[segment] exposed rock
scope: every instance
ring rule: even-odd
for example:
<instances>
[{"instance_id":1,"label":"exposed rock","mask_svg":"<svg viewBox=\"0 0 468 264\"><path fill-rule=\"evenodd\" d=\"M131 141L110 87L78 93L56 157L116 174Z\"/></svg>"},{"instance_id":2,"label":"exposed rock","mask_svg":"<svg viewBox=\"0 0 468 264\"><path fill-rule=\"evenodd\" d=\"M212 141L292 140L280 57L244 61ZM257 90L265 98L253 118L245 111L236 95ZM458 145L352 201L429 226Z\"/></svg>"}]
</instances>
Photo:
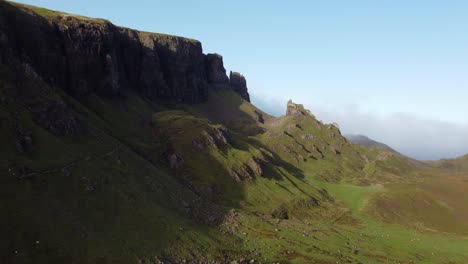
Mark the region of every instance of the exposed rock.
<instances>
[{"instance_id":1,"label":"exposed rock","mask_svg":"<svg viewBox=\"0 0 468 264\"><path fill-rule=\"evenodd\" d=\"M159 58L162 73L168 88L168 91L161 91L159 99L166 99L189 103L196 103L205 101L207 97L209 86L207 80L207 76L205 68L205 56L202 52L202 47L201 43L197 41L179 37L164 35L150 34L144 37L152 40L153 51Z\"/></svg>"},{"instance_id":2,"label":"exposed rock","mask_svg":"<svg viewBox=\"0 0 468 264\"><path fill-rule=\"evenodd\" d=\"M221 56L216 54L203 55L201 43L195 40L167 35L139 32L131 29L118 27L106 21L97 21L70 16L58 16L46 19L20 7L14 6L5 1L0 1L0 56L2 63L12 67L16 63L28 63L30 71L41 77L48 86L60 88L77 98L95 93L112 98L124 96L126 90L134 90L152 99L189 103L198 103L206 100L209 89L213 89L217 83L231 84L232 88L248 101L249 97L245 79L239 74L233 74L230 83L226 75Z\"/></svg>"},{"instance_id":3,"label":"exposed rock","mask_svg":"<svg viewBox=\"0 0 468 264\"><path fill-rule=\"evenodd\" d=\"M246 165L244 164L239 167L240 168L234 169L234 173L236 173L236 175L240 176L244 179L249 179L253 178L253 173L249 167Z\"/></svg>"},{"instance_id":4,"label":"exposed rock","mask_svg":"<svg viewBox=\"0 0 468 264\"><path fill-rule=\"evenodd\" d=\"M231 136L229 130L223 127L219 128L211 129L210 133L207 133L194 140L193 139L192 145L201 150L205 150L209 147L220 147L226 145L228 145L231 139Z\"/></svg>"},{"instance_id":5,"label":"exposed rock","mask_svg":"<svg viewBox=\"0 0 468 264\"><path fill-rule=\"evenodd\" d=\"M263 174L262 166L262 162L259 158L255 157L247 162L249 167L255 175L256 176L262 176Z\"/></svg>"},{"instance_id":6,"label":"exposed rock","mask_svg":"<svg viewBox=\"0 0 468 264\"><path fill-rule=\"evenodd\" d=\"M265 121L263 117L263 114L258 111L259 110L254 110L254 112L256 119L257 122L264 123Z\"/></svg>"},{"instance_id":7,"label":"exposed rock","mask_svg":"<svg viewBox=\"0 0 468 264\"><path fill-rule=\"evenodd\" d=\"M230 169L229 174L233 180L237 182L241 182L241 180L238 174L234 171L231 170Z\"/></svg>"},{"instance_id":8,"label":"exposed rock","mask_svg":"<svg viewBox=\"0 0 468 264\"><path fill-rule=\"evenodd\" d=\"M244 76L237 72L232 72L231 70L229 80L230 78L230 84L234 91L236 92L243 98L247 101L250 102L250 98L248 92L246 80Z\"/></svg>"},{"instance_id":9,"label":"exposed rock","mask_svg":"<svg viewBox=\"0 0 468 264\"><path fill-rule=\"evenodd\" d=\"M113 57L109 54L106 55L105 64L105 74L107 78L104 83L109 86L105 89L111 91L112 94L116 94L120 89L119 84L119 79L118 66L116 62L115 64Z\"/></svg>"},{"instance_id":10,"label":"exposed rock","mask_svg":"<svg viewBox=\"0 0 468 264\"><path fill-rule=\"evenodd\" d=\"M331 147L331 152L336 155L342 154L341 153L337 148L333 147Z\"/></svg>"},{"instance_id":11,"label":"exposed rock","mask_svg":"<svg viewBox=\"0 0 468 264\"><path fill-rule=\"evenodd\" d=\"M176 170L180 169L183 163L183 157L179 154L175 152L171 152L173 153L169 153L166 158L167 158L168 164L169 162L169 167L174 170Z\"/></svg>"},{"instance_id":12,"label":"exposed rock","mask_svg":"<svg viewBox=\"0 0 468 264\"><path fill-rule=\"evenodd\" d=\"M228 129L223 127L219 128L216 128L212 134L218 146L219 145L228 145L231 139L231 135Z\"/></svg>"},{"instance_id":13,"label":"exposed rock","mask_svg":"<svg viewBox=\"0 0 468 264\"><path fill-rule=\"evenodd\" d=\"M289 216L287 208L283 205L281 206L272 212L272 217L278 219L285 219L283 220L289 219Z\"/></svg>"},{"instance_id":14,"label":"exposed rock","mask_svg":"<svg viewBox=\"0 0 468 264\"><path fill-rule=\"evenodd\" d=\"M293 100L289 100L287 104L287 109L286 114L287 116L302 115L312 115L310 111L310 110L305 109L303 105L301 104L296 104L291 101Z\"/></svg>"},{"instance_id":15,"label":"exposed rock","mask_svg":"<svg viewBox=\"0 0 468 264\"><path fill-rule=\"evenodd\" d=\"M300 136L300 138L304 140L309 140L314 139L314 135L310 134L311 133L307 133Z\"/></svg>"},{"instance_id":16,"label":"exposed rock","mask_svg":"<svg viewBox=\"0 0 468 264\"><path fill-rule=\"evenodd\" d=\"M208 82L212 84L228 84L229 82L229 78L227 77L223 62L223 58L221 55L217 54L207 54L206 57L206 70L207 74Z\"/></svg>"}]
</instances>

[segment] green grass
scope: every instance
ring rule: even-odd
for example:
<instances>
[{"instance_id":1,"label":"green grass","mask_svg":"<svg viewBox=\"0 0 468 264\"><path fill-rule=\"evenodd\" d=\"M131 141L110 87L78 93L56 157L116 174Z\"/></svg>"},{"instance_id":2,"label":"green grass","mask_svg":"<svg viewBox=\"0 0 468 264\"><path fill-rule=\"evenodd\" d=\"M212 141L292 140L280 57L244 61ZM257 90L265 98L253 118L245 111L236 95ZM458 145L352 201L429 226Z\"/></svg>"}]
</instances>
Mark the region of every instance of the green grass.
<instances>
[{"instance_id":1,"label":"green grass","mask_svg":"<svg viewBox=\"0 0 468 264\"><path fill-rule=\"evenodd\" d=\"M35 6L20 3L12 2L14 1L9 1L7 2L17 7L32 11L33 12L37 15L47 19L54 19L59 18L70 17L84 21L99 23L100 24L105 23L109 23L109 21L105 19L95 18L90 18L88 17L71 14L66 13L58 11L51 10Z\"/></svg>"},{"instance_id":2,"label":"green grass","mask_svg":"<svg viewBox=\"0 0 468 264\"><path fill-rule=\"evenodd\" d=\"M129 90L119 102L95 95L79 100L26 77L23 85L17 85L8 69L0 66L0 95L10 101L0 105L0 202L1 222L0 263L131 263L141 259L152 261L155 256L174 255L184 258L217 260L221 263L242 258L271 263L468 263L468 241L463 226L468 218L466 202L465 158L424 165L385 151L368 149L346 142L336 126L321 123L312 116L285 116L277 118L267 115L229 89L212 91L206 102L194 105L165 105L157 104ZM62 100L86 128L86 132L76 137L57 136L35 123L19 94L30 95L38 104ZM31 131L33 136L33 150L20 154L16 145L18 127ZM20 5L50 20L68 14ZM153 37L162 42L176 37L139 31L140 37ZM167 159L174 153L181 157L180 164L172 169ZM18 178L25 170L38 173L34 177ZM72 17L79 20L94 21L78 16ZM416 204L422 211L412 210ZM378 203L383 196L385 203ZM396 214L404 217L391 218Z\"/></svg>"}]
</instances>

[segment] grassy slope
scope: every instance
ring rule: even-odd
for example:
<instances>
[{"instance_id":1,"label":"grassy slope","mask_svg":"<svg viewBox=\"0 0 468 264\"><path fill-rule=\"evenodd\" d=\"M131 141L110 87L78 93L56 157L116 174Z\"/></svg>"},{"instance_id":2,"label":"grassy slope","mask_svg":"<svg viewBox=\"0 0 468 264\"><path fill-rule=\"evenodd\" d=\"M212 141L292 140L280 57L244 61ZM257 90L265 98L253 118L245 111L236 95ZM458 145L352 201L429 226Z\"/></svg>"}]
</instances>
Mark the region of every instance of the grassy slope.
<instances>
[{"instance_id":1,"label":"grassy slope","mask_svg":"<svg viewBox=\"0 0 468 264\"><path fill-rule=\"evenodd\" d=\"M7 2L11 4L26 11L31 11L38 15L48 19L53 20L59 18L73 17L84 21L87 21L95 23L100 23L100 24L109 22L108 20L96 18L90 18L88 17L71 14L66 13L58 11L51 10L39 7L9 1Z\"/></svg>"},{"instance_id":2,"label":"grassy slope","mask_svg":"<svg viewBox=\"0 0 468 264\"><path fill-rule=\"evenodd\" d=\"M454 233L439 232L456 222L451 222L452 217L438 225L439 231L424 229L415 229L409 218L410 224L384 218L368 212L375 198L381 193L396 195L394 185L398 182L407 187L406 192L411 193L416 190L410 187L421 179L426 183L439 178L432 176L420 176L427 174L427 166L391 153L365 149L354 145L341 147L341 155L334 155L330 152L324 151L324 159L311 159L304 162L298 162L281 151L276 151L286 162L300 168L300 177L292 177L292 182L278 181L280 187L286 183L288 190L294 190L298 193L281 193L282 189L272 186L260 179L246 185L246 200L256 205L251 207L245 207L246 212L256 213L260 210L271 211L278 203L275 198L287 200L298 195L301 188L326 189L338 201L328 211L325 206L304 217L299 215L289 220L281 220L264 217L258 218L251 215L245 216L238 223L248 236L246 244L254 248L260 248L259 252L269 252L265 258L295 263L320 263L340 261L363 262L381 262L392 261L406 263L425 261L423 263L463 263L468 260L463 249L468 243L463 237ZM291 145L290 139L281 136L264 138L269 134L280 133L288 128L289 123L299 123L303 129L293 128L289 135L298 136L305 131L319 137L319 141L327 146L340 145L326 129L331 126L323 126L321 130L313 127L314 119L302 120L285 120L278 126L271 117L266 117L271 120L259 126L268 132L256 134L257 140L264 143L266 148L273 149L275 145ZM217 94L203 108L211 109L217 107L224 110L214 113L235 113L235 107L222 99L230 96ZM429 207L420 217L427 216L427 224L433 221L430 214L444 213L448 217L448 212ZM252 117L255 110L244 101L238 108ZM247 118L237 121L252 129L244 133L252 135L258 128L247 122ZM223 116L216 119L236 127L236 118ZM363 183L362 178L368 178L367 183L381 183L369 186L357 186L349 183ZM316 177L330 171L338 173L339 177ZM450 205L460 197L459 193L451 196ZM354 254L355 248L359 248L359 255ZM259 200L248 200L258 195ZM290 203L287 208L294 208ZM302 142L306 148L308 143ZM361 160L368 160L367 164Z\"/></svg>"},{"instance_id":3,"label":"grassy slope","mask_svg":"<svg viewBox=\"0 0 468 264\"><path fill-rule=\"evenodd\" d=\"M390 251L394 260L405 262L421 260L437 262L450 259L462 263L465 241L450 235L431 234L381 222L360 210L364 200L372 193L380 191L382 187L362 187L336 182L346 180L344 174L328 183L317 177L317 173L333 168L333 164L342 164L341 171L352 170L353 163L340 163L349 157L345 148L340 156L324 151L330 157L297 163L280 151L274 162L265 166L265 178L257 175L240 183L233 182L227 173L231 168L244 163L256 156L262 157L279 144L276 140L265 141L264 134L270 124L259 124L252 121L252 112L256 109L230 91L214 93L206 104L195 106L181 106L185 111L166 111L133 94L128 95L124 108L102 98L91 98L84 104L64 96L90 127L89 135L77 139L57 138L35 125L29 120L25 111L14 106L1 107L5 120L13 119L12 112L19 110L25 114L20 119L21 126L32 128L35 142L33 153L18 154L10 137L12 126L1 132L6 147L2 164L4 173L14 162L23 161L34 171L59 169L70 163L71 176L65 177L60 170L30 179L19 179L10 174L2 177L2 205L4 234L11 239L3 242L4 260L25 263L40 259L53 263L73 259L77 262L95 262L101 258L111 261L124 263L140 256L162 255L164 248L171 247L178 255L192 256L209 249L209 257L216 258L221 251L233 258L246 255L256 259L296 263L331 263L336 261L369 262L383 261ZM175 149L184 156L184 166L193 183L213 187L220 203L237 208L239 215L217 228L194 223L183 211L180 197L189 201L193 195L173 179L180 176L158 166L163 144L172 141L155 135L153 127L181 130L179 134L172 134ZM232 134L231 147L212 147L203 154L193 149L192 140L219 127L229 127ZM289 219L275 219L270 215L281 206L289 212ZM221 104L225 106L217 112L234 113L215 117L210 109ZM337 201L327 201L319 192L325 188ZM288 136L277 139L283 144L293 146ZM95 192L84 191L88 183L97 187ZM320 206L310 203L311 197L320 200ZM355 248L359 248L359 255L354 255ZM442 247L433 249L434 242ZM412 243L418 239L425 243ZM9 127L2 123L2 130ZM209 122L207 118L221 123ZM368 150L357 148L364 153ZM392 237L381 237L388 234Z\"/></svg>"},{"instance_id":4,"label":"grassy slope","mask_svg":"<svg viewBox=\"0 0 468 264\"><path fill-rule=\"evenodd\" d=\"M424 181L414 181L429 173L418 164L395 155L350 144L343 139L336 127L319 123L313 116L274 118L263 113L265 123L256 122L259 110L230 91L214 92L206 103L193 106L179 105L176 111L162 107L132 93L127 94L125 101L117 103L98 97L91 97L80 103L55 90L50 96L64 99L87 126L87 133L77 138L57 137L33 123L26 108L12 102L0 105L1 202L2 222L0 231L7 238L0 241L0 260L4 263L29 263L36 262L59 263L128 263L140 258L152 259L165 254L174 254L188 258L232 259L246 257L266 262L297 263L375 263L384 262L417 263L466 263L468 242L462 236L465 229L447 230L451 222L431 221L433 214L451 213L440 209L453 208L456 219L465 219L465 206L458 198L463 192L459 181L448 183L437 175L444 171L439 169ZM403 220L390 218L382 209L400 213L408 212L411 208L402 207L408 200L425 201L427 193L437 206L428 208L424 228L414 229L414 216L409 214ZM210 213L198 212L210 207L199 200L217 201L216 211L228 218L220 225L206 225L194 220L194 213L203 217ZM20 154L15 147L15 129L19 126L32 131L34 143L32 151ZM231 135L228 142L195 149L194 141L215 138L222 129L228 129ZM180 169L170 170L164 157L168 148L182 156L183 162ZM0 95L9 98L12 91L19 88L10 82L8 73L1 72ZM392 207L379 207L368 213L383 194L389 196ZM19 178L22 166L38 173L35 177ZM244 168L247 172L239 183L230 174L236 170L240 175ZM406 198L416 189L423 191L424 195ZM33 9L42 16L56 15L40 9ZM262 169L262 176L252 171L259 162ZM231 216L229 208L235 208L237 213Z\"/></svg>"},{"instance_id":5,"label":"grassy slope","mask_svg":"<svg viewBox=\"0 0 468 264\"><path fill-rule=\"evenodd\" d=\"M125 110L103 100L91 99L87 107L63 96L86 123L88 130L87 134L78 138L62 138L54 136L32 122L25 109L12 102L0 107L2 119L1 132L1 205L2 219L1 232L5 237L0 244L2 263L25 263L40 262L59 263L73 259L75 263L97 262L101 258L105 261L121 263L133 262L138 255L160 255L162 249L186 239L192 239L206 246L220 243L210 237L210 230L190 222L178 203L180 199L193 200L193 194L187 192L177 183L166 169L157 167L137 154L134 149L141 145L148 145L148 135L138 132L139 118L146 115L150 118L153 110L150 105L137 98L128 102L130 107ZM34 144L32 151L24 154L17 152L15 144L15 127L21 127L32 131ZM8 93L12 87L4 75L1 86L2 93ZM23 168L36 173L33 177L21 178ZM181 239L180 228L186 231ZM90 186L96 190L85 191ZM65 174L64 169L71 172Z\"/></svg>"}]
</instances>

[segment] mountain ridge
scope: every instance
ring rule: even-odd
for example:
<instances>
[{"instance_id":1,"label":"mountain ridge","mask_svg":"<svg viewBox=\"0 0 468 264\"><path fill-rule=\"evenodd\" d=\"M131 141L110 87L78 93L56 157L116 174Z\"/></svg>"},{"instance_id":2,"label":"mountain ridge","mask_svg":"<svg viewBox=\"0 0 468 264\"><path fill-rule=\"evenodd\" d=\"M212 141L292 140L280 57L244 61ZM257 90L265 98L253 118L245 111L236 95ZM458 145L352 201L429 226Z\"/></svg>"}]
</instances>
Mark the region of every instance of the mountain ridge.
<instances>
[{"instance_id":1,"label":"mountain ridge","mask_svg":"<svg viewBox=\"0 0 468 264\"><path fill-rule=\"evenodd\" d=\"M8 2L2 1L2 53L3 61L10 64L14 63L31 65L47 84L60 87L73 96L82 96L94 92L112 97L117 96L124 90L134 89L153 99L160 100L195 103L205 100L208 90L213 89L213 84L234 89L248 100L247 88L245 79L241 74L231 73L231 80L226 76L221 56L203 54L201 43L195 40L156 33L146 33L122 27L118 27L105 20L85 19L77 16L55 12L41 17L46 11L33 9L29 6L16 5L17 12ZM28 57L28 62L13 62L14 58L19 58L19 52ZM18 32L26 29L29 32Z\"/></svg>"},{"instance_id":2,"label":"mountain ridge","mask_svg":"<svg viewBox=\"0 0 468 264\"><path fill-rule=\"evenodd\" d=\"M344 136L351 142L360 145L372 148L382 149L397 153L399 153L398 152L389 146L383 143L373 140L370 138L364 135L354 134L348 134Z\"/></svg>"},{"instance_id":3,"label":"mountain ridge","mask_svg":"<svg viewBox=\"0 0 468 264\"><path fill-rule=\"evenodd\" d=\"M434 179L433 169L396 154L352 144L343 136L337 125L320 122L303 105L288 101L284 117L272 117L251 104L245 78L237 73L226 74L221 54L203 54L199 41L117 27L104 20L81 17L0 1L0 157L1 232L5 236L0 242L0 263L325 263L347 262L368 263L385 260L402 262L454 260L461 263L468 258L463 250L468 245L455 234L466 234L463 220L448 227L439 217L416 218L407 201L428 206L429 213L455 218L464 213L465 204L453 202L453 197L441 191L441 197L432 194L430 184L413 196L414 185L425 179ZM418 227L453 233L444 237L419 232ZM381 237L389 230L395 230L399 237ZM415 236L425 238L421 244L408 243ZM444 203L454 207L453 213L445 209ZM397 225L388 225L380 219Z\"/></svg>"}]
</instances>

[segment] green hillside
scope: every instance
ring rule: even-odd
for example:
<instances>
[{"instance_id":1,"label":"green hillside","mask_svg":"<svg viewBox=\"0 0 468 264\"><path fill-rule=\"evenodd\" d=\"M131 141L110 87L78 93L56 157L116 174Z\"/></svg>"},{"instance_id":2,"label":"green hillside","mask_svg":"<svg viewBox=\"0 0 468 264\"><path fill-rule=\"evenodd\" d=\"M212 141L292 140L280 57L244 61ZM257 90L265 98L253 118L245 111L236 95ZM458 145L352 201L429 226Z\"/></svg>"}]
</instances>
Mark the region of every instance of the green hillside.
<instances>
[{"instance_id":1,"label":"green hillside","mask_svg":"<svg viewBox=\"0 0 468 264\"><path fill-rule=\"evenodd\" d=\"M282 117L273 117L258 109L233 90L225 88L209 90L206 100L197 103L157 100L133 90L125 90L117 97L107 97L95 92L80 97L53 86L41 77L0 63L0 197L0 234L0 263L161 263L270 263L468 263L468 220L465 189L468 176L460 173L467 165L461 160L449 166L443 161L433 164L414 161L396 153L352 144L344 137L336 125L322 123L301 105L289 102ZM37 15L50 19L56 18L56 12L25 6ZM103 20L86 19L87 23L109 23Z\"/></svg>"}]
</instances>

